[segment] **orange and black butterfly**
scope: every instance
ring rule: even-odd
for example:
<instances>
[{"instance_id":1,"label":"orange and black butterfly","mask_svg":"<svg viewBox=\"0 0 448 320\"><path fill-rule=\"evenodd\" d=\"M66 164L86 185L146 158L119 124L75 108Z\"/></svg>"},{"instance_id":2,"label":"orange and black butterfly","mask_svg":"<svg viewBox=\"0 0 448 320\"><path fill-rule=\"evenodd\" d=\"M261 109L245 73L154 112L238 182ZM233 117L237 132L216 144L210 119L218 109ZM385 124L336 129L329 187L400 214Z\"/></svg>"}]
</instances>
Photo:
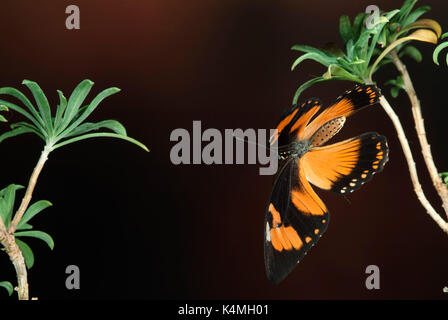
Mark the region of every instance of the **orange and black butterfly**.
<instances>
[{"instance_id":1,"label":"orange and black butterfly","mask_svg":"<svg viewBox=\"0 0 448 320\"><path fill-rule=\"evenodd\" d=\"M329 222L329 213L325 205L312 188L310 183L324 190L329 190L342 194L349 194L358 189L372 178L374 174L381 171L388 160L388 145L385 137L371 132L334 144L322 146L343 127L346 118L362 108L376 103L381 95L379 89L372 85L357 85L337 99L335 103L314 117L321 108L321 102L317 99L309 99L300 105L296 105L284 112L277 126L277 132L270 139L271 146L277 140L279 158L284 162L275 180L265 216L265 243L264 250L266 275L273 284L277 284L285 278L318 240L326 230Z\"/></svg>"}]
</instances>

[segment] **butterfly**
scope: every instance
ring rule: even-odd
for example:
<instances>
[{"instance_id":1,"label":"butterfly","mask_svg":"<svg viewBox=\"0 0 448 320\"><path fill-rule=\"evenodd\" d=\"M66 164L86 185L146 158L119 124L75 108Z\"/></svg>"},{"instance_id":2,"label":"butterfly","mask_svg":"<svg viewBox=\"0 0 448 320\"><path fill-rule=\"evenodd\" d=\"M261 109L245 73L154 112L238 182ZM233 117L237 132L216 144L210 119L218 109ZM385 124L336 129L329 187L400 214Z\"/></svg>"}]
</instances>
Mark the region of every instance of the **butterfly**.
<instances>
[{"instance_id":1,"label":"butterfly","mask_svg":"<svg viewBox=\"0 0 448 320\"><path fill-rule=\"evenodd\" d=\"M322 107L319 99L312 98L299 105L295 105L284 111L276 128L276 133L269 138L271 146L277 141L279 159L283 162L277 174L266 210L264 240L264 254L266 274L271 283L277 284L285 278L301 260L327 229L330 217L327 207L312 188L311 184L321 189L333 191L340 194L349 194L358 189L365 183L371 180L374 174L381 171L388 160L388 146L386 138L373 131L333 144L323 146L330 139L343 127L347 117L365 107L377 103L381 95L380 90L372 85L356 85L355 87L341 95L334 104L318 112Z\"/></svg>"}]
</instances>

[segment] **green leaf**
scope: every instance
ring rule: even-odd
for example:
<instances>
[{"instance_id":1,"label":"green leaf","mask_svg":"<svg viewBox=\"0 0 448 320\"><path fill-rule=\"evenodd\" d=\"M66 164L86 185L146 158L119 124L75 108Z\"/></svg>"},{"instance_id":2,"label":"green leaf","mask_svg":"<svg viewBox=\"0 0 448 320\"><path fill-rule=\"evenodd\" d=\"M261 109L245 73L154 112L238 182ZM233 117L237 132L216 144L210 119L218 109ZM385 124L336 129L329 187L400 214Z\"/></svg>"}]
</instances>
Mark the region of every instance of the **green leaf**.
<instances>
[{"instance_id":1,"label":"green leaf","mask_svg":"<svg viewBox=\"0 0 448 320\"><path fill-rule=\"evenodd\" d=\"M21 226L16 228L16 230L29 230L33 228L33 226L29 224L26 223L22 225Z\"/></svg>"},{"instance_id":2,"label":"green leaf","mask_svg":"<svg viewBox=\"0 0 448 320\"><path fill-rule=\"evenodd\" d=\"M402 25L405 26L406 26L414 22L422 15L431 10L431 7L429 6L422 6L418 8L411 13L409 15L403 22Z\"/></svg>"},{"instance_id":3,"label":"green leaf","mask_svg":"<svg viewBox=\"0 0 448 320\"><path fill-rule=\"evenodd\" d=\"M18 122L10 125L11 129L15 129L18 128L23 127L30 130L32 132L39 136L39 137L45 141L46 140L45 138L39 130L33 125L27 122Z\"/></svg>"},{"instance_id":4,"label":"green leaf","mask_svg":"<svg viewBox=\"0 0 448 320\"><path fill-rule=\"evenodd\" d=\"M0 281L0 287L1 287L5 288L8 292L9 296L11 296L13 292L13 286L10 282L6 281L2 281L1 283Z\"/></svg>"},{"instance_id":5,"label":"green leaf","mask_svg":"<svg viewBox=\"0 0 448 320\"><path fill-rule=\"evenodd\" d=\"M368 67L370 63L370 61L373 55L375 47L379 40L379 38L388 22L397 14L400 13L398 9L386 13L385 15L380 17L380 21L377 24L377 28L373 29L374 35L371 43L369 49L365 58L366 62L365 67L366 68L365 72L367 75L368 71Z\"/></svg>"},{"instance_id":6,"label":"green leaf","mask_svg":"<svg viewBox=\"0 0 448 320\"><path fill-rule=\"evenodd\" d=\"M355 53L358 58L363 57L363 55L359 52L366 51L367 51L368 45L369 40L373 33L373 32L366 29L365 29L357 40L354 45L355 49Z\"/></svg>"},{"instance_id":7,"label":"green leaf","mask_svg":"<svg viewBox=\"0 0 448 320\"><path fill-rule=\"evenodd\" d=\"M30 120L37 128L41 129L42 133L44 133L46 137L47 134L40 123L34 118L25 110L23 108L16 105L10 102L3 100L0 99L0 105L2 105L8 107L8 108L17 112L21 114Z\"/></svg>"},{"instance_id":8,"label":"green leaf","mask_svg":"<svg viewBox=\"0 0 448 320\"><path fill-rule=\"evenodd\" d=\"M46 130L51 137L53 131L53 127L50 107L47 98L38 84L36 82L25 80L21 83L28 87L32 93L35 99L38 106L39 112L44 122Z\"/></svg>"},{"instance_id":9,"label":"green leaf","mask_svg":"<svg viewBox=\"0 0 448 320\"><path fill-rule=\"evenodd\" d=\"M72 120L76 115L81 105L87 96L91 89L94 84L92 81L86 79L81 82L74 90L69 99L63 116L62 121L56 133L57 135L63 131L69 125Z\"/></svg>"},{"instance_id":10,"label":"green leaf","mask_svg":"<svg viewBox=\"0 0 448 320\"><path fill-rule=\"evenodd\" d=\"M340 17L339 30L341 37L344 43L345 45L349 40L354 38L353 32L350 20L348 16L346 15L344 15Z\"/></svg>"},{"instance_id":11,"label":"green leaf","mask_svg":"<svg viewBox=\"0 0 448 320\"><path fill-rule=\"evenodd\" d=\"M390 21L391 20L400 13L400 10L398 9L394 9L396 10L393 10L389 12L387 12L384 16L386 19Z\"/></svg>"},{"instance_id":12,"label":"green leaf","mask_svg":"<svg viewBox=\"0 0 448 320\"><path fill-rule=\"evenodd\" d=\"M21 251L25 261L25 263L28 269L31 269L34 264L34 255L30 247L24 242L23 241L16 238L15 241Z\"/></svg>"},{"instance_id":13,"label":"green leaf","mask_svg":"<svg viewBox=\"0 0 448 320\"><path fill-rule=\"evenodd\" d=\"M396 79L391 79L387 81L383 84L386 86L388 85L392 85L396 86L396 81L397 83Z\"/></svg>"},{"instance_id":14,"label":"green leaf","mask_svg":"<svg viewBox=\"0 0 448 320\"><path fill-rule=\"evenodd\" d=\"M118 88L112 87L114 88L109 88L105 90L104 90L96 96L79 117L68 126L63 132L58 135L58 140L59 140L67 136L73 130L81 124L98 106L104 99L120 91L120 89Z\"/></svg>"},{"instance_id":15,"label":"green leaf","mask_svg":"<svg viewBox=\"0 0 448 320\"><path fill-rule=\"evenodd\" d=\"M109 137L121 139L128 141L140 147L146 151L149 152L148 148L145 145L138 141L134 139L127 136L117 134L113 133L94 133L90 134L87 134L75 137L64 141L60 143L53 146L53 150L69 144L75 142L87 139L99 137Z\"/></svg>"},{"instance_id":16,"label":"green leaf","mask_svg":"<svg viewBox=\"0 0 448 320\"><path fill-rule=\"evenodd\" d=\"M34 131L28 128L24 127L19 127L12 130L6 132L0 135L0 143L4 141L6 139L20 135L26 133L35 133Z\"/></svg>"},{"instance_id":17,"label":"green leaf","mask_svg":"<svg viewBox=\"0 0 448 320\"><path fill-rule=\"evenodd\" d=\"M354 56L354 50L355 48L354 43L352 39L351 39L347 42L346 46L347 56L348 60L353 60Z\"/></svg>"},{"instance_id":18,"label":"green leaf","mask_svg":"<svg viewBox=\"0 0 448 320\"><path fill-rule=\"evenodd\" d=\"M402 76L397 76L396 82L396 86L400 88L401 89L405 89L405 87L404 80Z\"/></svg>"},{"instance_id":19,"label":"green leaf","mask_svg":"<svg viewBox=\"0 0 448 320\"><path fill-rule=\"evenodd\" d=\"M0 122L7 122L7 119L2 115L0 115Z\"/></svg>"},{"instance_id":20,"label":"green leaf","mask_svg":"<svg viewBox=\"0 0 448 320\"><path fill-rule=\"evenodd\" d=\"M421 53L416 47L409 45L407 46L399 52L399 56L400 58L405 55L406 55L412 58L417 62L419 63L421 62L423 58Z\"/></svg>"},{"instance_id":21,"label":"green leaf","mask_svg":"<svg viewBox=\"0 0 448 320\"><path fill-rule=\"evenodd\" d=\"M393 98L397 98L399 94L400 88L396 87L392 87L390 90L391 95Z\"/></svg>"},{"instance_id":22,"label":"green leaf","mask_svg":"<svg viewBox=\"0 0 448 320\"><path fill-rule=\"evenodd\" d=\"M43 130L44 124L44 123L33 104L30 101L22 92L14 88L10 87L3 87L5 88L0 88L0 95L3 94L13 96L24 104L32 114L33 116L38 122L40 124L39 129Z\"/></svg>"},{"instance_id":23,"label":"green leaf","mask_svg":"<svg viewBox=\"0 0 448 320\"><path fill-rule=\"evenodd\" d=\"M24 188L23 186L15 184L11 184L4 188L5 189L0 190L0 197L5 197L5 196L7 193L8 192L8 188L11 188L13 185L16 191Z\"/></svg>"},{"instance_id":24,"label":"green leaf","mask_svg":"<svg viewBox=\"0 0 448 320\"><path fill-rule=\"evenodd\" d=\"M366 20L367 14L365 13L359 13L355 18L353 24L352 31L353 35L353 39L355 39L359 38L361 31L365 24L364 23L365 18Z\"/></svg>"},{"instance_id":25,"label":"green leaf","mask_svg":"<svg viewBox=\"0 0 448 320\"><path fill-rule=\"evenodd\" d=\"M314 53L332 58L334 58L333 54L323 49L321 49L306 45L294 45L291 49L291 50L298 51L305 53Z\"/></svg>"},{"instance_id":26,"label":"green leaf","mask_svg":"<svg viewBox=\"0 0 448 320\"><path fill-rule=\"evenodd\" d=\"M329 79L326 79L322 77L317 77L310 80L301 85L297 90L294 96L292 103L294 105L296 105L298 101L299 96L307 89L315 84L326 81L333 80L346 80L346 79L342 77L335 76Z\"/></svg>"},{"instance_id":27,"label":"green leaf","mask_svg":"<svg viewBox=\"0 0 448 320\"><path fill-rule=\"evenodd\" d=\"M12 184L1 190L0 195L0 215L6 226L8 228L10 223L14 208L16 190L22 189L24 187L23 186Z\"/></svg>"},{"instance_id":28,"label":"green leaf","mask_svg":"<svg viewBox=\"0 0 448 320\"><path fill-rule=\"evenodd\" d=\"M403 4L401 8L398 10L400 11L398 15L397 16L398 21L402 22L409 14L417 1L418 0L406 0Z\"/></svg>"},{"instance_id":29,"label":"green leaf","mask_svg":"<svg viewBox=\"0 0 448 320\"><path fill-rule=\"evenodd\" d=\"M57 90L59 97L60 102L57 108L55 117L54 122L54 127L56 132L58 128L62 119L62 115L63 115L66 109L67 105L67 100L63 94L62 91L58 90Z\"/></svg>"},{"instance_id":30,"label":"green leaf","mask_svg":"<svg viewBox=\"0 0 448 320\"><path fill-rule=\"evenodd\" d=\"M43 210L53 205L52 204L52 203L46 200L40 200L29 206L22 217L22 218L18 224L18 229L22 227L32 218Z\"/></svg>"},{"instance_id":31,"label":"green leaf","mask_svg":"<svg viewBox=\"0 0 448 320\"><path fill-rule=\"evenodd\" d=\"M109 129L118 134L126 136L126 130L124 126L119 122L115 120L105 120L95 123L89 123L87 122L80 125L76 128L69 134L64 138L67 138L73 136L77 136L85 133L103 128Z\"/></svg>"},{"instance_id":32,"label":"green leaf","mask_svg":"<svg viewBox=\"0 0 448 320\"><path fill-rule=\"evenodd\" d=\"M14 236L17 237L31 237L40 239L47 243L51 250L53 250L54 246L54 242L51 236L44 232L35 230L33 231L23 231L14 233Z\"/></svg>"},{"instance_id":33,"label":"green leaf","mask_svg":"<svg viewBox=\"0 0 448 320\"><path fill-rule=\"evenodd\" d=\"M337 65L330 65L327 71L322 77L329 80L336 76L338 77L342 77L349 81L360 82L362 82L362 79L351 74L351 73Z\"/></svg>"},{"instance_id":34,"label":"green leaf","mask_svg":"<svg viewBox=\"0 0 448 320\"><path fill-rule=\"evenodd\" d=\"M435 49L433 53L433 60L436 65L439 65L438 58L439 55L441 51L447 47L448 47L448 41L445 42L441 43L435 48ZM446 57L446 62L448 66L448 54Z\"/></svg>"},{"instance_id":35,"label":"green leaf","mask_svg":"<svg viewBox=\"0 0 448 320\"><path fill-rule=\"evenodd\" d=\"M390 33L388 29L384 27L378 39L377 43L383 48L387 45L387 40L388 38Z\"/></svg>"},{"instance_id":36,"label":"green leaf","mask_svg":"<svg viewBox=\"0 0 448 320\"><path fill-rule=\"evenodd\" d=\"M390 90L391 96L394 98L398 97L400 89L405 89L405 86L403 78L400 76L399 76L395 79L391 79L385 82L385 85L393 85L393 86Z\"/></svg>"},{"instance_id":37,"label":"green leaf","mask_svg":"<svg viewBox=\"0 0 448 320\"><path fill-rule=\"evenodd\" d=\"M306 53L299 57L293 64L291 68L291 70L293 70L302 62L306 60L313 60L326 66L327 68L330 64L338 62L335 58L328 57L328 56L315 53Z\"/></svg>"}]
</instances>

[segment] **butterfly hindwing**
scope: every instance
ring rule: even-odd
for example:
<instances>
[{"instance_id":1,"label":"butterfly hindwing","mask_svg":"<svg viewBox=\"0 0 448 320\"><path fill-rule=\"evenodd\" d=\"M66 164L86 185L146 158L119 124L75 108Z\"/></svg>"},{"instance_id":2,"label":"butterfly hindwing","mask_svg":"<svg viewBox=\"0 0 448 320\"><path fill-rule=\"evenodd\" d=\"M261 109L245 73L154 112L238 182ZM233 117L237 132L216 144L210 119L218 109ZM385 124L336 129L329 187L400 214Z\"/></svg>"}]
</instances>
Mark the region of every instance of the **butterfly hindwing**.
<instances>
[{"instance_id":1,"label":"butterfly hindwing","mask_svg":"<svg viewBox=\"0 0 448 320\"><path fill-rule=\"evenodd\" d=\"M381 171L388 160L388 147L386 137L370 132L341 142L326 146L312 149L302 157L302 166L309 181L314 185L322 189L344 194L353 192L372 179L374 174Z\"/></svg>"},{"instance_id":2,"label":"butterfly hindwing","mask_svg":"<svg viewBox=\"0 0 448 320\"><path fill-rule=\"evenodd\" d=\"M312 189L300 168L300 162L296 159L289 159L280 172L274 185L266 211L265 222L265 264L267 277L273 284L277 284L287 276L308 251L319 239L326 229L329 221L329 214L325 206Z\"/></svg>"}]
</instances>

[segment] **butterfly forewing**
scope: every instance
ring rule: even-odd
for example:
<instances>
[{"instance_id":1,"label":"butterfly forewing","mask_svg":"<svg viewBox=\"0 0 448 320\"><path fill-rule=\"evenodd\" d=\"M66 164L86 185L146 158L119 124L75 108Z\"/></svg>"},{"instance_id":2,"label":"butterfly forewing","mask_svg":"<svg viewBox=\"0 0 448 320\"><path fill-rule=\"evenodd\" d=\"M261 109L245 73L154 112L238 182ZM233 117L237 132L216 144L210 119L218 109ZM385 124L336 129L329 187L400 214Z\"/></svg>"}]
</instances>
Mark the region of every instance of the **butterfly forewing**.
<instances>
[{"instance_id":1,"label":"butterfly forewing","mask_svg":"<svg viewBox=\"0 0 448 320\"><path fill-rule=\"evenodd\" d=\"M341 117L347 117L364 108L377 102L381 95L380 90L376 87L372 85L363 85L359 84L347 91L337 99L334 104L326 108L316 117L313 120L307 127L302 137L304 139L308 139L321 127L330 120Z\"/></svg>"},{"instance_id":2,"label":"butterfly forewing","mask_svg":"<svg viewBox=\"0 0 448 320\"><path fill-rule=\"evenodd\" d=\"M305 130L306 126L310 120L319 110L321 106L320 100L315 98L306 100L303 104L296 105L291 108L287 109L283 112L279 122L276 128L277 132L270 140L271 146L276 140L279 146L286 145L297 139L299 135L302 135Z\"/></svg>"}]
</instances>

